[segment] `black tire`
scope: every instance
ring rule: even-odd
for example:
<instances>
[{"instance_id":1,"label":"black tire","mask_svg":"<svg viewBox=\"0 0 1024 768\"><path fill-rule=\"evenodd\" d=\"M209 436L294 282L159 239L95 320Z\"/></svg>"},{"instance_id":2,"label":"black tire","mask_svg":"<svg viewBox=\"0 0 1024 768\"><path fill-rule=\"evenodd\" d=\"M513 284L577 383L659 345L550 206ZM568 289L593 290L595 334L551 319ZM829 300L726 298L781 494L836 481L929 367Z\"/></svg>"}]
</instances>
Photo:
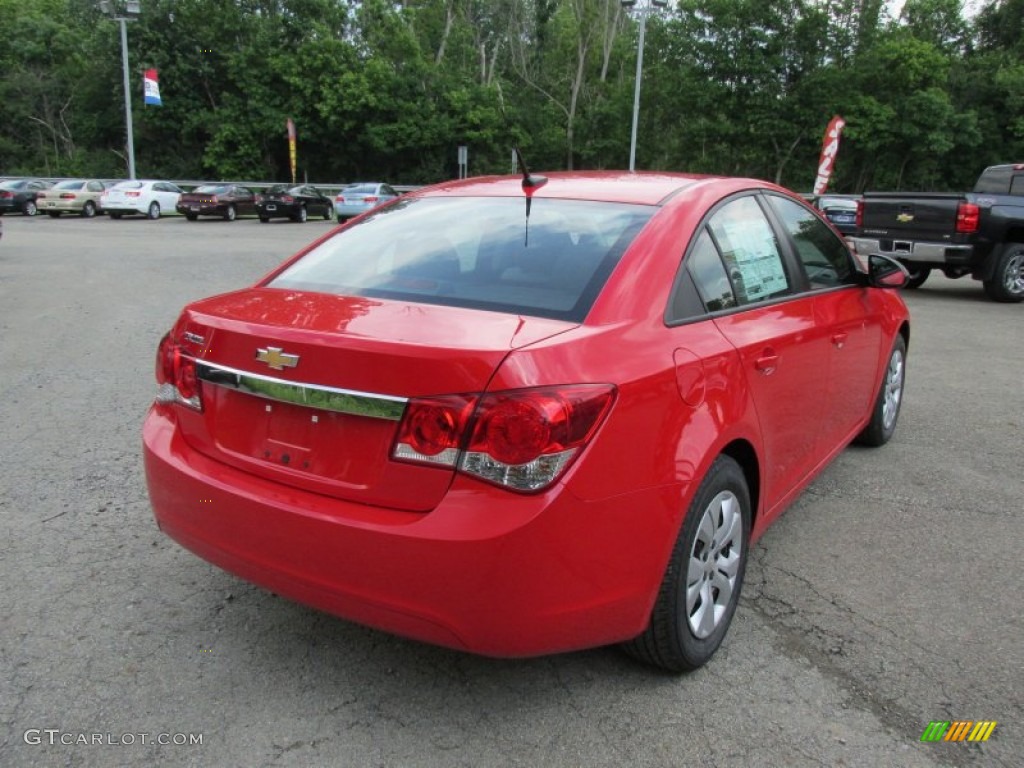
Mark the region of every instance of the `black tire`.
<instances>
[{"instance_id":1,"label":"black tire","mask_svg":"<svg viewBox=\"0 0 1024 768\"><path fill-rule=\"evenodd\" d=\"M334 218L333 213L333 206L329 205L325 209L323 215L323 219L329 221Z\"/></svg>"},{"instance_id":2,"label":"black tire","mask_svg":"<svg viewBox=\"0 0 1024 768\"><path fill-rule=\"evenodd\" d=\"M647 629L638 637L622 645L625 651L641 661L672 672L686 672L700 667L712 657L724 639L739 599L746 565L752 515L749 489L742 468L731 457L723 455L717 458L701 483L684 520L658 593ZM718 602L726 586L731 590L721 606ZM695 569L701 574L689 585L690 575ZM688 607L688 587L695 604ZM720 542L715 539L722 534L726 537ZM705 541L710 532L711 544ZM711 520L710 526L701 522Z\"/></svg>"},{"instance_id":3,"label":"black tire","mask_svg":"<svg viewBox=\"0 0 1024 768\"><path fill-rule=\"evenodd\" d=\"M189 221L196 221L198 218L198 214L190 212L184 214L186 219Z\"/></svg>"},{"instance_id":4,"label":"black tire","mask_svg":"<svg viewBox=\"0 0 1024 768\"><path fill-rule=\"evenodd\" d=\"M906 343L902 335L897 335L883 374L883 378L873 408L870 422L855 439L858 444L875 447L883 445L889 441L895 432L902 403L905 386L906 362Z\"/></svg>"},{"instance_id":5,"label":"black tire","mask_svg":"<svg viewBox=\"0 0 1024 768\"><path fill-rule=\"evenodd\" d=\"M83 206L81 213L81 216L85 218L91 218L95 216L97 212L95 204L91 201L87 201Z\"/></svg>"},{"instance_id":6,"label":"black tire","mask_svg":"<svg viewBox=\"0 0 1024 768\"><path fill-rule=\"evenodd\" d=\"M931 272L931 268L921 266L906 262L901 262L907 270L909 277L907 284L903 287L907 289L917 289L927 280Z\"/></svg>"},{"instance_id":7,"label":"black tire","mask_svg":"<svg viewBox=\"0 0 1024 768\"><path fill-rule=\"evenodd\" d=\"M293 216L293 221L300 223L305 223L308 218L308 212L306 206L303 204Z\"/></svg>"},{"instance_id":8,"label":"black tire","mask_svg":"<svg viewBox=\"0 0 1024 768\"><path fill-rule=\"evenodd\" d=\"M224 215L224 219L227 221L235 221L237 217L237 211L235 205L229 205Z\"/></svg>"},{"instance_id":9,"label":"black tire","mask_svg":"<svg viewBox=\"0 0 1024 768\"><path fill-rule=\"evenodd\" d=\"M38 211L35 201L29 200L24 203L23 208L23 214L27 216L35 216Z\"/></svg>"},{"instance_id":10,"label":"black tire","mask_svg":"<svg viewBox=\"0 0 1024 768\"><path fill-rule=\"evenodd\" d=\"M147 218L154 220L159 219L161 214L159 202L153 200L150 204L147 210Z\"/></svg>"},{"instance_id":11,"label":"black tire","mask_svg":"<svg viewBox=\"0 0 1024 768\"><path fill-rule=\"evenodd\" d=\"M1012 245L1005 248L997 261L992 279L984 282L984 288L987 295L996 302L1016 303L1024 300L1024 245Z\"/></svg>"},{"instance_id":12,"label":"black tire","mask_svg":"<svg viewBox=\"0 0 1024 768\"><path fill-rule=\"evenodd\" d=\"M260 215L258 220L262 223L269 223L271 217L267 216Z\"/></svg>"},{"instance_id":13,"label":"black tire","mask_svg":"<svg viewBox=\"0 0 1024 768\"><path fill-rule=\"evenodd\" d=\"M52 218L56 218L55 219L60 217L62 212L58 211L47 211L48 215Z\"/></svg>"},{"instance_id":14,"label":"black tire","mask_svg":"<svg viewBox=\"0 0 1024 768\"><path fill-rule=\"evenodd\" d=\"M123 213L119 212L112 212L109 214L111 219L118 219L122 218Z\"/></svg>"}]
</instances>

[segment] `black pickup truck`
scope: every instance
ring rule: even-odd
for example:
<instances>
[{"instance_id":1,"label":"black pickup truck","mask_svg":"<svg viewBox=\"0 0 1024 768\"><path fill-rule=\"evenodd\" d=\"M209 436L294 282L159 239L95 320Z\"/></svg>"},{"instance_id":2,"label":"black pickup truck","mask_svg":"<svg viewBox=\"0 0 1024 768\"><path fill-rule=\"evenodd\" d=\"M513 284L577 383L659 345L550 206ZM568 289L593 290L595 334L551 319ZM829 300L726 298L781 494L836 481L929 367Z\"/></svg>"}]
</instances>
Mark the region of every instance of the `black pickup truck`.
<instances>
[{"instance_id":1,"label":"black pickup truck","mask_svg":"<svg viewBox=\"0 0 1024 768\"><path fill-rule=\"evenodd\" d=\"M866 192L857 207L857 234L849 238L858 254L865 256L875 253L885 254L902 262L910 273L909 289L923 284L933 269L940 269L947 277L956 278L968 275L982 282L987 295L995 301L1016 302L1024 301L1024 164L1009 164L989 167L983 171L972 192L959 194L899 193Z\"/></svg>"}]
</instances>

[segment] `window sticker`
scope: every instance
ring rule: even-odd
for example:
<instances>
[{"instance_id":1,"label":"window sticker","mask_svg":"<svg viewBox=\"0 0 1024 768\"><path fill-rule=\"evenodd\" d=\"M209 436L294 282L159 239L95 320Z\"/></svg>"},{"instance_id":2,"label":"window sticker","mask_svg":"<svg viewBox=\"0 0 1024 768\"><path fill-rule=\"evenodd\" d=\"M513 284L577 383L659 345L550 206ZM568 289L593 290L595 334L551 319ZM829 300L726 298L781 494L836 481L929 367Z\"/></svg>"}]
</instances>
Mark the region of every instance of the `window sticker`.
<instances>
[{"instance_id":1,"label":"window sticker","mask_svg":"<svg viewBox=\"0 0 1024 768\"><path fill-rule=\"evenodd\" d=\"M744 216L726 216L714 227L728 270L742 301L757 301L787 290L788 283L772 230L760 211L746 211Z\"/></svg>"}]
</instances>

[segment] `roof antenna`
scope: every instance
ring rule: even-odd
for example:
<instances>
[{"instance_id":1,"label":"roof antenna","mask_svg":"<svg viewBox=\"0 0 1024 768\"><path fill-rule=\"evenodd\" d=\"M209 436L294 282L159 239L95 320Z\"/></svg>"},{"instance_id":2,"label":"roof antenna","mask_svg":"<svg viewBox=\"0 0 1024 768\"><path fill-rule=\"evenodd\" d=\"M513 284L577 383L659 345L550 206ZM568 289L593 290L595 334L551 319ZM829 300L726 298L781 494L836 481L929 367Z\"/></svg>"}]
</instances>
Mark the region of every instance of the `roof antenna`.
<instances>
[{"instance_id":1,"label":"roof antenna","mask_svg":"<svg viewBox=\"0 0 1024 768\"><path fill-rule=\"evenodd\" d=\"M547 177L539 175L534 175L530 174L517 144L514 149L518 165L523 175L522 188L526 197L526 222L524 247L528 247L529 221L533 193L548 181Z\"/></svg>"}]
</instances>

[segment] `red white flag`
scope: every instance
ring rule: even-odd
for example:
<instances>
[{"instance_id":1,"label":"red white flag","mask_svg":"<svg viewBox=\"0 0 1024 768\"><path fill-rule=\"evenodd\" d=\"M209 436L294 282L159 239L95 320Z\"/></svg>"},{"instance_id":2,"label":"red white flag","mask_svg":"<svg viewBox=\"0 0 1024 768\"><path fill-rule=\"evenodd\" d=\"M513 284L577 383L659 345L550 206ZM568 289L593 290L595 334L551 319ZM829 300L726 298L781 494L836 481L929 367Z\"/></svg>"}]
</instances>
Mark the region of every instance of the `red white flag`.
<instances>
[{"instance_id":1,"label":"red white flag","mask_svg":"<svg viewBox=\"0 0 1024 768\"><path fill-rule=\"evenodd\" d=\"M146 69L144 76L144 103L148 105L162 105L159 89L157 69Z\"/></svg>"},{"instance_id":2,"label":"red white flag","mask_svg":"<svg viewBox=\"0 0 1024 768\"><path fill-rule=\"evenodd\" d=\"M838 152L840 138L845 122L843 118L837 115L829 123L824 138L818 165L818 169L813 191L815 195L823 194L826 190L833 170L836 156Z\"/></svg>"}]
</instances>

